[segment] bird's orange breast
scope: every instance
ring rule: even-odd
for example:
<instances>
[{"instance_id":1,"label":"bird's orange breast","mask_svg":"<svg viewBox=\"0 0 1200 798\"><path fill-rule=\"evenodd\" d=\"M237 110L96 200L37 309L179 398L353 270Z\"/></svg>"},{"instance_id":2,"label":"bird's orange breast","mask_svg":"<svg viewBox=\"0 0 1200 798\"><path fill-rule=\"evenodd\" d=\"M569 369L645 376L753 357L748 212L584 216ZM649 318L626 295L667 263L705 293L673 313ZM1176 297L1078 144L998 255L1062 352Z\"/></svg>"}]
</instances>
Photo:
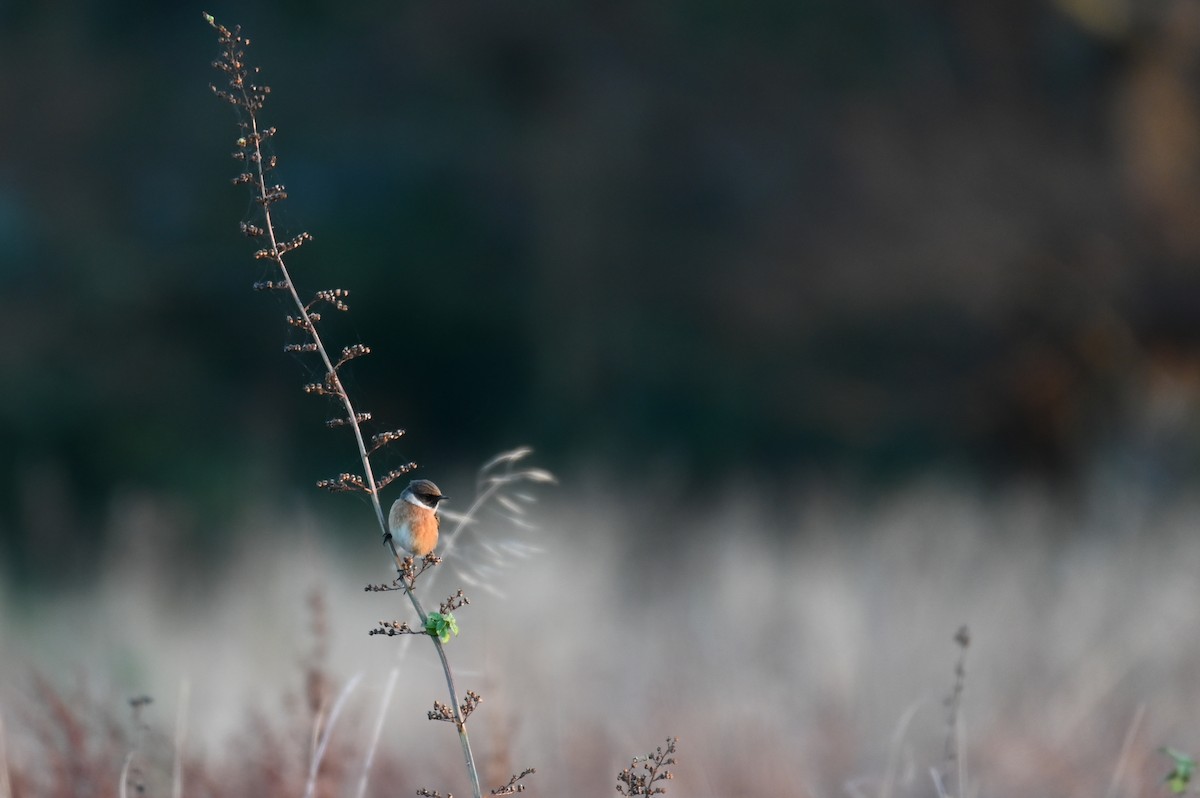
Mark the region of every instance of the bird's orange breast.
<instances>
[{"instance_id":1,"label":"bird's orange breast","mask_svg":"<svg viewBox=\"0 0 1200 798\"><path fill-rule=\"evenodd\" d=\"M403 500L398 500L393 506L389 515L389 527L393 537L399 546L416 557L423 557L433 551L436 546L438 538L439 518L432 511L416 507Z\"/></svg>"},{"instance_id":2,"label":"bird's orange breast","mask_svg":"<svg viewBox=\"0 0 1200 798\"><path fill-rule=\"evenodd\" d=\"M439 519L434 513L415 513L409 524L411 540L411 544L408 548L416 557L423 557L433 551L437 544L439 527Z\"/></svg>"}]
</instances>

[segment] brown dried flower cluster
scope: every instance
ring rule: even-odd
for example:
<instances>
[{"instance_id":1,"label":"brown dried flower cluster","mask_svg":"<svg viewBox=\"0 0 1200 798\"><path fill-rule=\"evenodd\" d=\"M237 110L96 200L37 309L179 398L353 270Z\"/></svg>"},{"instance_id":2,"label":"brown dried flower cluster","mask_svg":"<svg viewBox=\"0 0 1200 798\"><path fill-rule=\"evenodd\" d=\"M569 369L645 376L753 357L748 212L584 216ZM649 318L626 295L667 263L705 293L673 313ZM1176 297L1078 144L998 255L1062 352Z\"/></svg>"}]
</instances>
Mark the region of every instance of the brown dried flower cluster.
<instances>
[{"instance_id":1,"label":"brown dried flower cluster","mask_svg":"<svg viewBox=\"0 0 1200 798\"><path fill-rule=\"evenodd\" d=\"M617 776L618 783L616 789L619 794L628 796L665 794L666 789L657 782L673 780L673 774L664 767L675 764L675 755L678 738L673 737L666 740L666 747L658 746L656 751L641 757L633 757L630 767L622 770Z\"/></svg>"}]
</instances>

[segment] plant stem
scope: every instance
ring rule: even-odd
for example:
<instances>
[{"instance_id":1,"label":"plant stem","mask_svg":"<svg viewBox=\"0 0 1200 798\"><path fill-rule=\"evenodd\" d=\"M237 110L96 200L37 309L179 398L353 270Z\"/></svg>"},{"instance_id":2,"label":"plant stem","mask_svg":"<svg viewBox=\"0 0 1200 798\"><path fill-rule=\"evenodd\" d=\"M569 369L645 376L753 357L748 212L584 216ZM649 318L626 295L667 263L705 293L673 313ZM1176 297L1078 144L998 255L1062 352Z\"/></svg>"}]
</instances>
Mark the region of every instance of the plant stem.
<instances>
[{"instance_id":1,"label":"plant stem","mask_svg":"<svg viewBox=\"0 0 1200 798\"><path fill-rule=\"evenodd\" d=\"M283 276L291 296L304 321L342 403L357 445L369 496L385 539L395 562L399 562L400 554L389 531L379 499L375 480L354 406L334 368L319 334L298 294L281 255L275 261ZM454 681L453 672L441 642L435 635L429 635L439 657L446 681L452 707L474 798L482 798L481 787ZM416 612L423 628L426 622L427 614L410 586L405 592ZM268 232L273 249L277 247L269 208L265 208L266 219L265 228ZM259 189L265 196L265 183L259 158ZM258 143L256 139L255 148L258 153ZM256 121L252 120L256 131Z\"/></svg>"},{"instance_id":2,"label":"plant stem","mask_svg":"<svg viewBox=\"0 0 1200 798\"><path fill-rule=\"evenodd\" d=\"M319 334L314 321L299 295L286 266L274 228L261 144L263 137L259 129L256 106L249 93L244 80L244 69L232 55L240 37L217 25L210 15L205 14L206 21L229 39L230 66L239 73L237 82L230 85L241 94L241 107L245 109L249 118L250 135L246 138L253 143L253 157L255 188L264 214L264 229L270 241L271 258L279 269L288 293L300 315L304 330L309 334L321 359L331 387L341 403L352 431L364 471L366 490L375 512L383 537L390 549L395 563L399 563L399 553L389 531L384 513L378 497L378 490L357 413ZM473 792L474 798L482 798L480 784L454 682L453 673L441 642L435 635L429 635L441 662ZM410 583L407 593L423 627L428 617L414 593Z\"/></svg>"}]
</instances>

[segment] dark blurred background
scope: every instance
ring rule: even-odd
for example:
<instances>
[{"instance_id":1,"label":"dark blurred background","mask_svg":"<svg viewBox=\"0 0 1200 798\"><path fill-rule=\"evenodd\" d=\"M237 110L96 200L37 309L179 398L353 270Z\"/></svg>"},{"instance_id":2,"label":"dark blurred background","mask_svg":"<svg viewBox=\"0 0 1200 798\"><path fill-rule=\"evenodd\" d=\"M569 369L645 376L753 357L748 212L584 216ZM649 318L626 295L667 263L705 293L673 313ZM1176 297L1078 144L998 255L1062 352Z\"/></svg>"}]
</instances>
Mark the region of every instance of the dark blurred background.
<instances>
[{"instance_id":1,"label":"dark blurred background","mask_svg":"<svg viewBox=\"0 0 1200 798\"><path fill-rule=\"evenodd\" d=\"M77 534L102 545L119 498L132 492L166 497L197 537L215 534L225 513L258 495L308 495L307 485L355 466L349 440L319 428L325 409L299 392L311 366L282 352L285 305L249 286L267 275L236 228L253 210L246 190L231 186L235 114L209 93L218 46L201 10L252 36L249 58L273 90L263 118L276 127L284 229L316 236L292 261L301 289L348 288L352 312L328 326L337 346L362 341L376 351L349 373L360 403L387 427L410 429L394 461L418 460L429 476L472 467L502 448L529 443L564 480L636 478L683 501L731 478L784 488L806 479L845 480L870 488L933 471L988 483L1034 478L1073 492L1100 471L1169 492L1196 476L1200 382L1200 7L1192 0L1002 0L829 0L465 3L104 3L0 3L0 492L0 552L10 576L63 568L61 542Z\"/></svg>"}]
</instances>

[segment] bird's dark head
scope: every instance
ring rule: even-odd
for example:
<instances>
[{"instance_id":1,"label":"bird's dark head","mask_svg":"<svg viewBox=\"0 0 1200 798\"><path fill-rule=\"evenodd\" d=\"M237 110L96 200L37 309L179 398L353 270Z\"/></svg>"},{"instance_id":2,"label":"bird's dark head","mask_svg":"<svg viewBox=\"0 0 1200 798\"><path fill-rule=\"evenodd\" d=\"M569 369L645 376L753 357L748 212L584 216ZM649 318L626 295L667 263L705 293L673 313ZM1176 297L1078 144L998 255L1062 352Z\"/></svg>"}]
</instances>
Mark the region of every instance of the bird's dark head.
<instances>
[{"instance_id":1,"label":"bird's dark head","mask_svg":"<svg viewBox=\"0 0 1200 798\"><path fill-rule=\"evenodd\" d=\"M448 499L433 482L423 479L411 481L401 497L411 502L417 503L431 509L436 509L440 502Z\"/></svg>"}]
</instances>

